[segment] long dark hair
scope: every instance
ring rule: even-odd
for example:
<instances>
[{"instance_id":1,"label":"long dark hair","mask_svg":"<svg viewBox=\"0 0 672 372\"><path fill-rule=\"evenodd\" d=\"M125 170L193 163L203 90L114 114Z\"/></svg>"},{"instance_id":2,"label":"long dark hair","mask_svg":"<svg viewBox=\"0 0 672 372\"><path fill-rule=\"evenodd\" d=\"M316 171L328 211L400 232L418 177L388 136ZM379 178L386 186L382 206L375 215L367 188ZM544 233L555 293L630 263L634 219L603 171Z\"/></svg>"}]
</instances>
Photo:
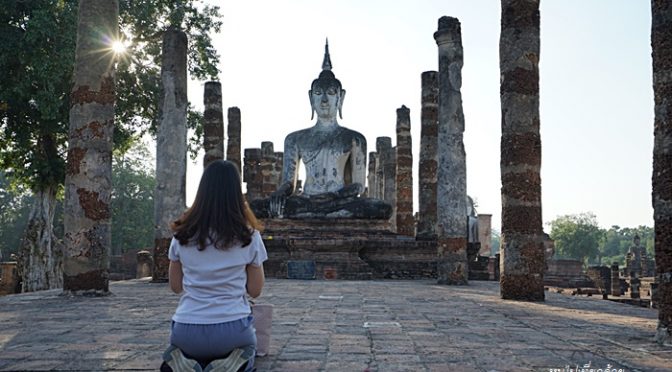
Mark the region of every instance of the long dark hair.
<instances>
[{"instance_id":1,"label":"long dark hair","mask_svg":"<svg viewBox=\"0 0 672 372\"><path fill-rule=\"evenodd\" d=\"M218 249L226 249L238 241L244 246L249 246L254 229L261 230L261 226L247 204L242 193L240 174L235 164L224 160L217 160L209 164L204 171L202 176L194 202L178 220L174 221L171 225L175 238L183 245L193 242L198 242L198 250L204 250L210 242Z\"/></svg>"}]
</instances>

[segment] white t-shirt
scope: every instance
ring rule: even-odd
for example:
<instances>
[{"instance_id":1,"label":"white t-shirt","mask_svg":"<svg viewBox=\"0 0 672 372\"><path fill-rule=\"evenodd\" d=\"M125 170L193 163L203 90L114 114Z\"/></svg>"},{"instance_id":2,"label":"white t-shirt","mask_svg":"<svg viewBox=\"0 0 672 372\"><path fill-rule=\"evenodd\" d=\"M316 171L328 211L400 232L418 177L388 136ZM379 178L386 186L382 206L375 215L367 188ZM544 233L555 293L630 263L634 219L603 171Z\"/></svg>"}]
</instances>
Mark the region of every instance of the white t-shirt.
<instances>
[{"instance_id":1,"label":"white t-shirt","mask_svg":"<svg viewBox=\"0 0 672 372\"><path fill-rule=\"evenodd\" d=\"M232 321L247 317L250 313L250 308L246 296L246 265L250 264L260 266L267 258L267 253L259 231L254 231L250 244L245 247L238 243L225 250L220 250L209 244L204 250L199 251L197 244L183 246L173 237L168 254L170 261L180 261L182 265L183 277L183 292L172 320L179 323L196 324L212 324Z\"/></svg>"}]
</instances>

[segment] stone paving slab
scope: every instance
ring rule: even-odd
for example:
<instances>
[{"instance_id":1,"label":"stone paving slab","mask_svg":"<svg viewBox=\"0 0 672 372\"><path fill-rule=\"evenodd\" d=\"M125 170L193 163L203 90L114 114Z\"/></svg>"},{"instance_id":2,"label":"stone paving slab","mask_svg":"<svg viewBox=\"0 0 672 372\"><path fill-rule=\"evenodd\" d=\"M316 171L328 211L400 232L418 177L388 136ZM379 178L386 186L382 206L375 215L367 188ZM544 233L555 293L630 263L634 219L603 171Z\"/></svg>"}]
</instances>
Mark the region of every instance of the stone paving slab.
<instances>
[{"instance_id":1,"label":"stone paving slab","mask_svg":"<svg viewBox=\"0 0 672 372\"><path fill-rule=\"evenodd\" d=\"M497 282L472 281L467 287L439 286L430 281L300 281L269 279L261 300L274 305L272 339L269 355L255 360L259 371L543 371L590 366L595 369L615 368L630 371L672 371L672 348L653 343L657 314L655 310L595 299L547 292L544 303L504 301L499 298L499 287ZM163 284L153 284L144 279L111 283L112 296L95 298L62 297L59 290L0 297L0 371L33 370L77 370L96 371L119 370L157 370L168 339L170 318L179 298Z\"/></svg>"}]
</instances>

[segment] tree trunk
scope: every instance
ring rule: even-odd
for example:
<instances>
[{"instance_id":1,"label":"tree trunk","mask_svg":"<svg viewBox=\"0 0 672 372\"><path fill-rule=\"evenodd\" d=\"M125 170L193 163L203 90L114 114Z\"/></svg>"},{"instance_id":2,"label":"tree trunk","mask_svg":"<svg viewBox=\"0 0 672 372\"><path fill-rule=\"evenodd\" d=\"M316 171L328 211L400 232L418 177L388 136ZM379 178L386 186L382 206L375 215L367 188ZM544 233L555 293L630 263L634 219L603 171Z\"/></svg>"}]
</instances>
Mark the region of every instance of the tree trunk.
<instances>
[{"instance_id":1,"label":"tree trunk","mask_svg":"<svg viewBox=\"0 0 672 372\"><path fill-rule=\"evenodd\" d=\"M157 129L156 176L156 187L154 197L155 234L153 281L167 281L169 261L167 255L172 235L170 223L176 220L183 213L186 206L186 170L187 128L186 123L188 102L187 97L187 37L184 32L176 29L170 29L165 32L163 40L161 76L162 86L159 125Z\"/></svg>"},{"instance_id":2,"label":"tree trunk","mask_svg":"<svg viewBox=\"0 0 672 372\"><path fill-rule=\"evenodd\" d=\"M64 238L66 252L64 267L64 292L72 294L104 295L109 293L109 258L111 246L111 220L110 203L111 193L112 143L115 95L114 69L115 57L111 49L110 41L118 38L118 21L119 13L117 0L80 0L78 22L77 41L71 98L69 140L65 183Z\"/></svg>"},{"instance_id":3,"label":"tree trunk","mask_svg":"<svg viewBox=\"0 0 672 372\"><path fill-rule=\"evenodd\" d=\"M545 267L543 226L541 208L541 182L540 177L541 155L541 144L539 128L539 77L540 27L539 0L501 0L500 70L501 82L500 92L502 116L501 162L502 195L501 268L500 283L501 297L505 299L544 301L543 274Z\"/></svg>"},{"instance_id":4,"label":"tree trunk","mask_svg":"<svg viewBox=\"0 0 672 372\"><path fill-rule=\"evenodd\" d=\"M30 213L28 222L20 248L19 259L19 271L22 282L22 292L28 292L58 288L62 287L62 253L53 233L53 224L56 202L56 187L51 187L44 190L34 192L34 203Z\"/></svg>"},{"instance_id":5,"label":"tree trunk","mask_svg":"<svg viewBox=\"0 0 672 372\"><path fill-rule=\"evenodd\" d=\"M651 36L653 67L654 111L654 136L652 194L654 212L655 250L658 313L658 323L656 337L656 341L661 344L672 344L672 167L670 162L672 145L672 1L652 0L652 25Z\"/></svg>"}]
</instances>

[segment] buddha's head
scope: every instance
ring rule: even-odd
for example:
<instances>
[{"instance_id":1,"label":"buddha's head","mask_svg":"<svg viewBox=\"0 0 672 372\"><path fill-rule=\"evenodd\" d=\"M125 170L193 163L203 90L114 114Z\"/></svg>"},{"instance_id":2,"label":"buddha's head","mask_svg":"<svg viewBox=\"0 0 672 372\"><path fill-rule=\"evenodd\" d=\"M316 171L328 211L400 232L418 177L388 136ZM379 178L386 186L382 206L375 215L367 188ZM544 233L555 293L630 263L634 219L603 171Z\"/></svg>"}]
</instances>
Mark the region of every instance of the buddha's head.
<instances>
[{"instance_id":1,"label":"buddha's head","mask_svg":"<svg viewBox=\"0 0 672 372\"><path fill-rule=\"evenodd\" d=\"M309 93L312 111L311 116L311 120L314 116L316 111L319 118L328 119L335 119L337 112L342 119L342 108L345 92L339 80L335 76L331 70L332 66L331 64L327 42L325 46L325 54L321 72L318 78L313 81Z\"/></svg>"}]
</instances>

